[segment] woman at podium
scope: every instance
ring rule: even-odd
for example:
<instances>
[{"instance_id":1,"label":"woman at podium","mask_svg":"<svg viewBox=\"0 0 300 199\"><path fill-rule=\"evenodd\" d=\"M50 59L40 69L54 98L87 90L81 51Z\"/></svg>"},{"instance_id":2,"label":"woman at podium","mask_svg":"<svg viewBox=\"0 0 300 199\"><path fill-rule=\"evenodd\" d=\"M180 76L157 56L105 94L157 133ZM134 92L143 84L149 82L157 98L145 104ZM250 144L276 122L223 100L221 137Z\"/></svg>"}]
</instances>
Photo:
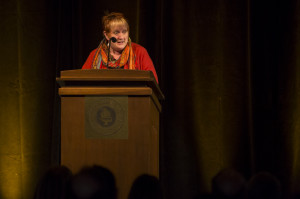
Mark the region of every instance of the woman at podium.
<instances>
[{"instance_id":1,"label":"woman at podium","mask_svg":"<svg viewBox=\"0 0 300 199\"><path fill-rule=\"evenodd\" d=\"M152 61L146 49L140 45L132 42L129 36L129 25L127 20L122 13L117 13L113 12L103 16L102 21L102 25L104 38L100 43L98 47L91 52L83 66L82 69L120 69L141 70L145 70L152 71L155 77L157 82L158 82L157 74Z\"/></svg>"}]
</instances>

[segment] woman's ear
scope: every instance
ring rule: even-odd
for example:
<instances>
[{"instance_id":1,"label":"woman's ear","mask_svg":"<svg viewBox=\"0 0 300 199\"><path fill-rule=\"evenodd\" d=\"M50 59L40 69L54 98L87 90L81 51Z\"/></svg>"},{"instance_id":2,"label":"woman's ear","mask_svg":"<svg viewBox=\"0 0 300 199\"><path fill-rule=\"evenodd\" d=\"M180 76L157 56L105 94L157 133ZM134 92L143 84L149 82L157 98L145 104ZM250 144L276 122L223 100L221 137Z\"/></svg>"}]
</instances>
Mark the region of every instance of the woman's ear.
<instances>
[{"instance_id":1,"label":"woman's ear","mask_svg":"<svg viewBox=\"0 0 300 199\"><path fill-rule=\"evenodd\" d=\"M109 39L109 38L105 30L104 32L103 30L103 34L108 41Z\"/></svg>"}]
</instances>

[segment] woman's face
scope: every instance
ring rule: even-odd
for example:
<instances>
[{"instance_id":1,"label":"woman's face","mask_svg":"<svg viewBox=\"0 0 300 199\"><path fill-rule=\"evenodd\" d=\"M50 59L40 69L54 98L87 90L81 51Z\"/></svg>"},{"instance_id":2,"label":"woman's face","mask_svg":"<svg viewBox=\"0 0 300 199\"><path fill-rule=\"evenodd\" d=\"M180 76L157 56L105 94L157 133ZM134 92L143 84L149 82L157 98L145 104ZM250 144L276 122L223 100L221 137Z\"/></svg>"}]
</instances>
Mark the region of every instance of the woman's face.
<instances>
[{"instance_id":1,"label":"woman's face","mask_svg":"<svg viewBox=\"0 0 300 199\"><path fill-rule=\"evenodd\" d=\"M129 34L127 27L124 25L120 26L118 26L112 27L111 32L107 34L105 31L104 34L107 40L108 40L112 37L114 37L118 40L115 43L111 42L111 48L116 51L120 52L124 49L128 42Z\"/></svg>"}]
</instances>

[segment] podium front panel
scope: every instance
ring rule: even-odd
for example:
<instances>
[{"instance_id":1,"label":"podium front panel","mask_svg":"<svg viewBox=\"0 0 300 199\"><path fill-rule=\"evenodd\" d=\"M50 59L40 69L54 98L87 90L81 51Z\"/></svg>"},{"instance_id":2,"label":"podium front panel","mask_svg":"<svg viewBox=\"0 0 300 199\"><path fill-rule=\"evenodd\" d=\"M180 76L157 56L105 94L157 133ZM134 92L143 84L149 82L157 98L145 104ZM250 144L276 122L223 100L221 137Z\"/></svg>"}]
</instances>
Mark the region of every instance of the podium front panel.
<instances>
[{"instance_id":1,"label":"podium front panel","mask_svg":"<svg viewBox=\"0 0 300 199\"><path fill-rule=\"evenodd\" d=\"M128 95L128 137L124 139L108 138L87 138L85 131L86 129L85 124L86 118L85 98L89 95L79 95L77 93L73 95L61 95L61 164L70 168L74 172L78 172L83 166L101 165L111 170L115 176L119 192L119 198L123 199L127 198L131 186L136 177L145 173L159 177L159 108L151 95L137 93L137 95ZM120 93L115 94L120 96Z\"/></svg>"}]
</instances>

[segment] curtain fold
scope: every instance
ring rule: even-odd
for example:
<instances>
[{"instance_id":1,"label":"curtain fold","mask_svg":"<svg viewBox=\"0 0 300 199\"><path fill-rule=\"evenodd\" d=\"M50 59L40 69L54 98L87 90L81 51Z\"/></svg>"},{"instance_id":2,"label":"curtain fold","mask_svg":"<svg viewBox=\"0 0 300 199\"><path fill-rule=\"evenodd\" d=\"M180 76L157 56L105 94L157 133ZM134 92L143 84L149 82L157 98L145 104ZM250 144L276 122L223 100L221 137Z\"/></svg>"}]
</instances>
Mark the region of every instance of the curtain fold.
<instances>
[{"instance_id":1,"label":"curtain fold","mask_svg":"<svg viewBox=\"0 0 300 199\"><path fill-rule=\"evenodd\" d=\"M166 42L165 47L165 66L167 72L163 78L166 82L166 127L163 133L166 146L166 156L174 161L180 160L186 164L174 164L168 161L164 162L165 166L170 170L166 177L172 179L167 189L172 197L187 193L193 193L195 189L190 185L197 184L199 192L209 192L212 178L217 172L224 168L232 167L242 172L246 175L250 175L251 156L249 137L249 110L248 105L251 101L249 94L250 82L249 78L248 49L248 2L235 1L230 4L222 1L206 2L190 1L186 2L180 1L170 1L165 11L166 19L165 24L171 23L165 31ZM184 151L180 142L186 143ZM182 189L175 189L179 185ZM175 152L169 151L171 147ZM196 169L198 176L194 175Z\"/></svg>"}]
</instances>

